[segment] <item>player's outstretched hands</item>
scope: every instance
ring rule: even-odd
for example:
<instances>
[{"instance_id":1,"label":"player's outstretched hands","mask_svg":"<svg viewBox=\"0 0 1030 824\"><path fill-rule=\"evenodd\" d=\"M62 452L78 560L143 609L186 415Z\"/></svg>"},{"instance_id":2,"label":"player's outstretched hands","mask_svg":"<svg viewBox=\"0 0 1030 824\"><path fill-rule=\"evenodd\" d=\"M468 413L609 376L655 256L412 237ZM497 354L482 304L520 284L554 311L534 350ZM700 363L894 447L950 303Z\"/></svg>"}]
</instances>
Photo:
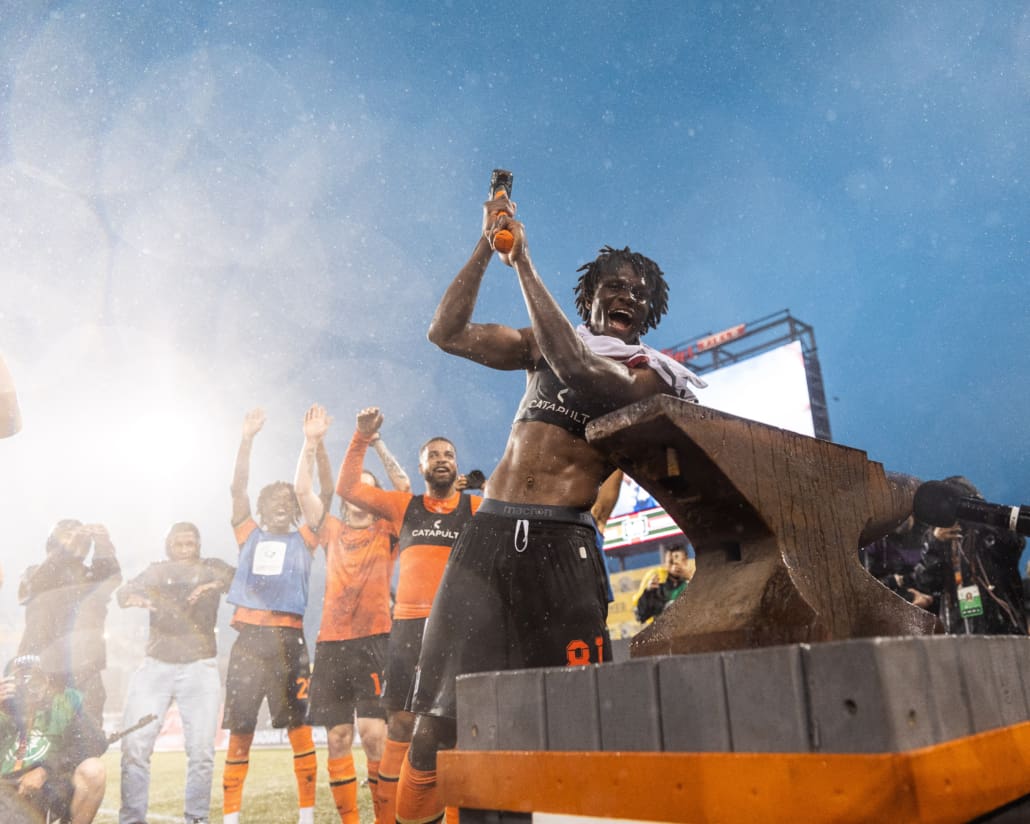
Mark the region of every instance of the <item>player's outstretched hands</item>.
<instances>
[{"instance_id":1,"label":"player's outstretched hands","mask_svg":"<svg viewBox=\"0 0 1030 824\"><path fill-rule=\"evenodd\" d=\"M314 403L306 412L303 424L303 433L306 440L312 443L320 442L324 437L332 422L332 418L324 407Z\"/></svg>"},{"instance_id":2,"label":"player's outstretched hands","mask_svg":"<svg viewBox=\"0 0 1030 824\"><path fill-rule=\"evenodd\" d=\"M260 431L264 424L266 419L265 413L263 409L259 407L249 411L245 414L242 430L243 438L252 438Z\"/></svg>"},{"instance_id":3,"label":"player's outstretched hands","mask_svg":"<svg viewBox=\"0 0 1030 824\"><path fill-rule=\"evenodd\" d=\"M357 416L357 429L364 435L372 435L378 432L382 425L384 420L383 415L378 407L368 407L360 411Z\"/></svg>"}]
</instances>

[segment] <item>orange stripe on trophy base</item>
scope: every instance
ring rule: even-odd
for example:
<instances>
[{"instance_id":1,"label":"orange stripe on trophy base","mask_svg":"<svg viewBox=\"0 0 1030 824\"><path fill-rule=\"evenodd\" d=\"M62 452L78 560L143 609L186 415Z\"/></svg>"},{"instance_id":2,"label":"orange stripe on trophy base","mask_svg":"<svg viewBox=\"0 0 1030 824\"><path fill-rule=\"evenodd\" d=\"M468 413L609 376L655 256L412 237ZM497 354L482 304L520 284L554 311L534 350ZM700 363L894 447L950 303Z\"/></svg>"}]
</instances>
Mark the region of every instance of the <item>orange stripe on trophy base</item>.
<instances>
[{"instance_id":1,"label":"orange stripe on trophy base","mask_svg":"<svg viewBox=\"0 0 1030 824\"><path fill-rule=\"evenodd\" d=\"M440 751L439 781L446 805L477 809L549 813L668 822L854 822L966 822L1030 793L1030 721L916 750L881 754L566 752L522 751Z\"/></svg>"}]
</instances>

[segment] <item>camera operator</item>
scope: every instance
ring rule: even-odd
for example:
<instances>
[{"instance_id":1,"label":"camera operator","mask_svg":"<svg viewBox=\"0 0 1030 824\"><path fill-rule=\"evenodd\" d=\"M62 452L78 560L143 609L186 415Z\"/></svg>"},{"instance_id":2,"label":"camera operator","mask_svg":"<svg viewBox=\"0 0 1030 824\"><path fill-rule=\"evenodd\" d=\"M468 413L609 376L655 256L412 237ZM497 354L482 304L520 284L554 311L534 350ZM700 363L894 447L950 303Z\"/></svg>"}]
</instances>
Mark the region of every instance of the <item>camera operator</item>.
<instances>
[{"instance_id":1,"label":"camera operator","mask_svg":"<svg viewBox=\"0 0 1030 824\"><path fill-rule=\"evenodd\" d=\"M914 570L914 581L919 591L933 595L935 607L947 632L952 634L1027 635L1027 620L1023 602L1022 582L1018 565L1025 543L1022 537L1013 532L971 522L959 521L949 527L935 527L927 532L921 563ZM960 475L944 479L957 495L982 499L980 492L969 480Z\"/></svg>"},{"instance_id":2,"label":"camera operator","mask_svg":"<svg viewBox=\"0 0 1030 824\"><path fill-rule=\"evenodd\" d=\"M82 709L82 697L76 690L59 687L43 670L38 655L22 655L11 660L5 668L0 687L0 773L4 793L14 793L46 816L72 824L88 824L93 821L104 795L105 785L105 769L99 757L106 751L107 742L101 729Z\"/></svg>"}]
</instances>

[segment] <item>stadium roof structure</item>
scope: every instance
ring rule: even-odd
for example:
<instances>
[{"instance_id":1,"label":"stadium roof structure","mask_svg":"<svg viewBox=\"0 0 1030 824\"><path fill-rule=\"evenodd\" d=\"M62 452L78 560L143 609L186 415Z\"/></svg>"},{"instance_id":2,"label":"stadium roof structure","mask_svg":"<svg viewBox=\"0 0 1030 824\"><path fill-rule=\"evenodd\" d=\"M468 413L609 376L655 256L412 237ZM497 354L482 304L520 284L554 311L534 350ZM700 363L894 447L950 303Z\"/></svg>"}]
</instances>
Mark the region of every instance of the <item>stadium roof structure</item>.
<instances>
[{"instance_id":1,"label":"stadium roof structure","mask_svg":"<svg viewBox=\"0 0 1030 824\"><path fill-rule=\"evenodd\" d=\"M823 380L816 345L813 327L791 315L788 308L750 322L738 324L720 332L708 332L662 350L666 354L687 365L698 374L711 372L796 341L801 344L809 393L815 436L821 439L832 440Z\"/></svg>"}]
</instances>

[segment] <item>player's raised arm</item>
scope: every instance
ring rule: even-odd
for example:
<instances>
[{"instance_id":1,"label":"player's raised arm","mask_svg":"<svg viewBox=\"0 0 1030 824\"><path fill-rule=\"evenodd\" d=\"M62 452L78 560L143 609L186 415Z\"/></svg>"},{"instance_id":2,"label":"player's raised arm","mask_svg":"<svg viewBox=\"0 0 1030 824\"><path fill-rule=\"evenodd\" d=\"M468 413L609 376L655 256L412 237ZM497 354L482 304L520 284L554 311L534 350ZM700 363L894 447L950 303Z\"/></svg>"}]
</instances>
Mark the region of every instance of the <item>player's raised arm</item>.
<instances>
[{"instance_id":1,"label":"player's raised arm","mask_svg":"<svg viewBox=\"0 0 1030 824\"><path fill-rule=\"evenodd\" d=\"M411 492L410 478L386 445L380 432L374 439L372 444L382 463L393 488L399 491L406 492Z\"/></svg>"},{"instance_id":2,"label":"player's raised arm","mask_svg":"<svg viewBox=\"0 0 1030 824\"><path fill-rule=\"evenodd\" d=\"M298 462L294 482L294 489L305 520L312 531L317 531L325 514L325 506L322 499L315 492L313 486L313 472L319 449L324 450L324 437L331 423L331 418L324 408L314 403L306 413L303 424L304 441ZM326 485L323 479L323 484L331 489L331 481Z\"/></svg>"},{"instance_id":3,"label":"player's raised arm","mask_svg":"<svg viewBox=\"0 0 1030 824\"><path fill-rule=\"evenodd\" d=\"M333 472L324 437L320 441L315 453L315 462L319 484L319 496L325 513L330 511L335 490Z\"/></svg>"},{"instance_id":4,"label":"player's raised arm","mask_svg":"<svg viewBox=\"0 0 1030 824\"><path fill-rule=\"evenodd\" d=\"M515 210L514 204L504 197L484 203L484 218L482 231L470 257L446 290L429 327L428 336L430 341L448 353L460 356L499 370L529 369L538 356L531 329L515 329L501 324L473 323L472 318L482 280L493 254L490 240L495 232L492 215L499 209Z\"/></svg>"},{"instance_id":5,"label":"player's raised arm","mask_svg":"<svg viewBox=\"0 0 1030 824\"><path fill-rule=\"evenodd\" d=\"M377 435L384 419L383 415L377 407L369 407L360 411L357 416L357 425L340 470L337 482L337 494L346 501L382 517L400 521L407 503L407 498L402 495L403 501L398 501L396 492L381 489L362 481L364 459L368 446Z\"/></svg>"},{"instance_id":6,"label":"player's raised arm","mask_svg":"<svg viewBox=\"0 0 1030 824\"><path fill-rule=\"evenodd\" d=\"M241 441L238 449L231 488L232 502L232 522L234 526L243 523L251 514L251 508L247 489L249 480L250 458L253 439L263 426L266 419L264 411L258 407L246 413L242 428Z\"/></svg>"}]
</instances>

